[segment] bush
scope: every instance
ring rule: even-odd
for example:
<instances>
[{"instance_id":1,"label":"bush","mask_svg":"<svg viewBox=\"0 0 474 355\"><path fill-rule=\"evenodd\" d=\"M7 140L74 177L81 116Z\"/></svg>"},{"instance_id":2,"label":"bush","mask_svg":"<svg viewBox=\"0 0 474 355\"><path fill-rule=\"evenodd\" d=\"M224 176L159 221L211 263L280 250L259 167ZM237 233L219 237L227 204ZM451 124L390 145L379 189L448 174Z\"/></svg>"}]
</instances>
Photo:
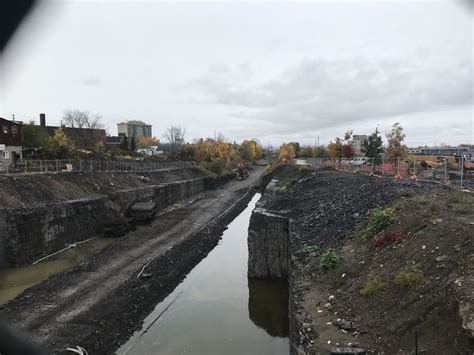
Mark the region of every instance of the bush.
<instances>
[{"instance_id":1,"label":"bush","mask_svg":"<svg viewBox=\"0 0 474 355\"><path fill-rule=\"evenodd\" d=\"M323 254L322 255L320 261L320 266L322 270L326 272L327 271L334 269L340 264L340 258L336 253L334 250L330 249Z\"/></svg>"},{"instance_id":2,"label":"bush","mask_svg":"<svg viewBox=\"0 0 474 355\"><path fill-rule=\"evenodd\" d=\"M422 286L427 282L425 278L422 270L415 264L407 264L403 271L396 275L394 282L400 287L405 288L414 288Z\"/></svg>"},{"instance_id":3,"label":"bush","mask_svg":"<svg viewBox=\"0 0 474 355\"><path fill-rule=\"evenodd\" d=\"M385 288L385 284L381 279L380 277L375 275L371 272L368 276L367 282L365 286L360 290L360 294L365 297L378 294L382 292Z\"/></svg>"},{"instance_id":4,"label":"bush","mask_svg":"<svg viewBox=\"0 0 474 355\"><path fill-rule=\"evenodd\" d=\"M213 161L209 166L208 170L209 169L212 172L218 175L221 175L223 169L219 161Z\"/></svg>"},{"instance_id":5,"label":"bush","mask_svg":"<svg viewBox=\"0 0 474 355\"><path fill-rule=\"evenodd\" d=\"M373 237L383 231L393 223L396 219L396 215L395 211L391 208L386 208L382 209L380 208L376 208L371 211L367 227L367 231L368 237Z\"/></svg>"}]
</instances>

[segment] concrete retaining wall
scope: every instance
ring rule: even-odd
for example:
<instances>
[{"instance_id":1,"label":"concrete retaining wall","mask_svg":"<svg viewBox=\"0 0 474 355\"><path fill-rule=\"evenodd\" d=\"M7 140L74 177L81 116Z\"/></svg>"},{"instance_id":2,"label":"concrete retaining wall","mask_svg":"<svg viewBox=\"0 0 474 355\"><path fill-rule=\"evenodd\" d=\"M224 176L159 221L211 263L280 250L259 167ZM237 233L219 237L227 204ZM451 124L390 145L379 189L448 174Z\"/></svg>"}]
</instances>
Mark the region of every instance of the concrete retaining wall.
<instances>
[{"instance_id":1,"label":"concrete retaining wall","mask_svg":"<svg viewBox=\"0 0 474 355\"><path fill-rule=\"evenodd\" d=\"M269 212L262 208L258 207L252 213L249 226L248 237L248 248L249 252L248 269L248 277L255 278L287 278L288 274L288 233L289 219Z\"/></svg>"},{"instance_id":2,"label":"concrete retaining wall","mask_svg":"<svg viewBox=\"0 0 474 355\"><path fill-rule=\"evenodd\" d=\"M3 245L4 258L9 266L17 266L27 264L61 249L72 243L88 239L98 234L105 221L127 214L130 208L135 202L152 201L156 203L159 211L179 201L190 197L206 190L215 188L229 180L229 176L223 177L204 177L118 192L111 195L95 198L69 201L42 206L0 210L0 254Z\"/></svg>"}]
</instances>

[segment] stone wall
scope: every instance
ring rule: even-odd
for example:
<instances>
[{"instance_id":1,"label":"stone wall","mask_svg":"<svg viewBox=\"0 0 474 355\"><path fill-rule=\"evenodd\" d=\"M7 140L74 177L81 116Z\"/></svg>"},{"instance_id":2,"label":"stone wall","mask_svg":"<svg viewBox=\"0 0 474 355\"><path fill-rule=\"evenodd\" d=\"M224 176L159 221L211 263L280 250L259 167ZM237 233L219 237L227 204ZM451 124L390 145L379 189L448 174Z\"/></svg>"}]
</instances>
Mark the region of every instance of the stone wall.
<instances>
[{"instance_id":1,"label":"stone wall","mask_svg":"<svg viewBox=\"0 0 474 355\"><path fill-rule=\"evenodd\" d=\"M158 185L154 185L116 192L102 197L98 197L54 203L46 205L21 208L0 209L0 254L3 245L3 260L7 261L8 266L17 266L27 264L61 249L72 243L85 240L95 236L99 233L104 222L111 219L128 214L130 207L136 202L152 201L156 203L159 211L177 202L207 190L215 188L229 180L228 176L223 177L204 177Z\"/></svg>"},{"instance_id":2,"label":"stone wall","mask_svg":"<svg viewBox=\"0 0 474 355\"><path fill-rule=\"evenodd\" d=\"M255 278L287 278L288 274L288 263L289 259L288 242L289 220L276 214L271 213L258 206L252 213L249 226L248 237L248 248L249 252L248 269L248 277Z\"/></svg>"}]
</instances>

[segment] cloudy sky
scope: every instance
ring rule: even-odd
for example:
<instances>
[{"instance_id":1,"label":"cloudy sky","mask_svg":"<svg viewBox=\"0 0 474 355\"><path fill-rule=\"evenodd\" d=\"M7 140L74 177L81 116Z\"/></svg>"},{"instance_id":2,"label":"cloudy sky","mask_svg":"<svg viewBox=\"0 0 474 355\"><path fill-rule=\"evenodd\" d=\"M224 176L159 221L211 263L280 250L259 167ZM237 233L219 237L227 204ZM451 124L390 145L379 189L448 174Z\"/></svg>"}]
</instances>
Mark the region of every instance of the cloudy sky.
<instances>
[{"instance_id":1,"label":"cloudy sky","mask_svg":"<svg viewBox=\"0 0 474 355\"><path fill-rule=\"evenodd\" d=\"M28 120L45 111L49 124L59 124L64 109L82 109L101 114L110 133L115 136L117 121L137 119L153 124L153 134L161 138L166 128L173 124L186 127L188 139L212 136L216 130L230 140L258 138L262 144L294 141L313 143L319 138L322 144L350 129L359 134L371 133L377 126L385 134L397 120L406 129L408 145L474 143L473 112L473 18L467 4L470 0L408 1L368 1L258 2L58 1L43 2L16 34L2 57L0 67L0 113L1 117Z\"/></svg>"}]
</instances>

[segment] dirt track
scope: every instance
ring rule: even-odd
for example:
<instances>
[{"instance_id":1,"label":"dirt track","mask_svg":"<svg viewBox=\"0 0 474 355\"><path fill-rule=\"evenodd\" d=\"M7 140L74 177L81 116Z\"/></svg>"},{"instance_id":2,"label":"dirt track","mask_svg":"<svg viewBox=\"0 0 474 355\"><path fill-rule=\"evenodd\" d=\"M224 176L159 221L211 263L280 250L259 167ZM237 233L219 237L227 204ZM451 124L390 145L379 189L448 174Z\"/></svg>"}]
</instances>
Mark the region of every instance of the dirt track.
<instances>
[{"instance_id":1,"label":"dirt track","mask_svg":"<svg viewBox=\"0 0 474 355\"><path fill-rule=\"evenodd\" d=\"M0 314L57 352L68 346L82 345L91 353L111 353L141 326L141 322L157 303L173 290L183 277L216 245L225 226L245 205L251 195L247 190L258 182L262 169L257 167L245 182L233 181L218 189L191 201L186 201L160 216L149 226L141 227L113 243L91 259L70 271L53 276L44 282L27 290L1 308ZM240 199L240 203L226 214L220 215ZM202 230L200 229L218 216L217 220ZM145 266L141 277L136 277Z\"/></svg>"}]
</instances>

